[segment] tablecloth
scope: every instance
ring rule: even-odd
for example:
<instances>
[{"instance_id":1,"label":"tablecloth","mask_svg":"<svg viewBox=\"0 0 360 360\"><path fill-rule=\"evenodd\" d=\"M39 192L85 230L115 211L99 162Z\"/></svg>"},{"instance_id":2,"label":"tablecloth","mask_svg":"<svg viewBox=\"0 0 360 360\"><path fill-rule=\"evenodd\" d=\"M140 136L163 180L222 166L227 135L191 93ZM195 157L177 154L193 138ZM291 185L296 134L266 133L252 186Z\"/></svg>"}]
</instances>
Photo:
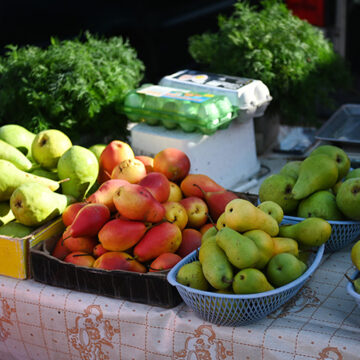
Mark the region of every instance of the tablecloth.
<instances>
[{"instance_id":1,"label":"tablecloth","mask_svg":"<svg viewBox=\"0 0 360 360\"><path fill-rule=\"evenodd\" d=\"M345 273L351 274L354 269L350 259L350 246L333 254L325 254L320 266L299 293L280 309L266 318L250 325L235 327L225 327L203 321L184 302L171 309L162 308L53 287L30 280L19 280L0 276L0 360L22 359L47 360L53 359L66 360L110 360L114 359L153 360L183 359L192 360L226 360L230 359L249 360L271 359L318 360L343 360L360 359L360 308L347 293Z\"/></svg>"}]
</instances>

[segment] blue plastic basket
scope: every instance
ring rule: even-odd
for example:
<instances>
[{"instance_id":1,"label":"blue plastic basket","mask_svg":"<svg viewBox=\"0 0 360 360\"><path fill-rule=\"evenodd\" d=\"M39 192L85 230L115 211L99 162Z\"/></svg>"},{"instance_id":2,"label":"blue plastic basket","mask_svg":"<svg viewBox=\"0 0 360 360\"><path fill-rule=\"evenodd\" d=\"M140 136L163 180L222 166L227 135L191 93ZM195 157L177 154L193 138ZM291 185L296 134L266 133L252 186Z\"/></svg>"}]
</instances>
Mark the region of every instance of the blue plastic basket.
<instances>
[{"instance_id":1,"label":"blue plastic basket","mask_svg":"<svg viewBox=\"0 0 360 360\"><path fill-rule=\"evenodd\" d=\"M349 281L346 288L349 295L353 297L359 306L360 306L360 294L355 291L353 284ZM356 270L351 276L350 278L353 280L360 276L360 271Z\"/></svg>"},{"instance_id":2,"label":"blue plastic basket","mask_svg":"<svg viewBox=\"0 0 360 360\"><path fill-rule=\"evenodd\" d=\"M168 274L167 278L170 284L176 287L180 295L186 304L201 318L209 322L220 325L229 326L239 326L254 322L263 318L276 310L296 295L304 284L314 272L320 263L324 252L324 244L318 248L317 252L310 255L308 263L308 268L304 274L292 282L286 285L267 292L243 295L223 294L206 291L197 290L183 285L176 281L177 273L182 266L198 259L198 251L196 250L184 258L172 268Z\"/></svg>"},{"instance_id":3,"label":"blue plastic basket","mask_svg":"<svg viewBox=\"0 0 360 360\"><path fill-rule=\"evenodd\" d=\"M341 249L345 247L357 239L360 235L360 221L337 221L327 220L332 228L331 235L325 244L325 253L334 252ZM298 223L304 220L305 218L284 215L281 225Z\"/></svg>"}]
</instances>

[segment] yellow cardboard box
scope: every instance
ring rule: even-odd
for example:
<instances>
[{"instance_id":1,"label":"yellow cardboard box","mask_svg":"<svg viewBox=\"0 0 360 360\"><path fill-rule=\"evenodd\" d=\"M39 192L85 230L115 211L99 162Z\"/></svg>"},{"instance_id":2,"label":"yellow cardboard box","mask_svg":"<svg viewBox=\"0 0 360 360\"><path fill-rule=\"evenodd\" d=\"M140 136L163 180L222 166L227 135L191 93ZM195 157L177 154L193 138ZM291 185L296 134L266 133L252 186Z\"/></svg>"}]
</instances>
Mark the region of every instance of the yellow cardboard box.
<instances>
[{"instance_id":1,"label":"yellow cardboard box","mask_svg":"<svg viewBox=\"0 0 360 360\"><path fill-rule=\"evenodd\" d=\"M4 275L20 279L26 279L31 276L30 269L30 262L29 249L46 239L61 234L64 230L64 225L60 217L47 223L33 231L32 233L25 237L21 238L14 238L1 235L0 238L0 275Z\"/></svg>"}]
</instances>

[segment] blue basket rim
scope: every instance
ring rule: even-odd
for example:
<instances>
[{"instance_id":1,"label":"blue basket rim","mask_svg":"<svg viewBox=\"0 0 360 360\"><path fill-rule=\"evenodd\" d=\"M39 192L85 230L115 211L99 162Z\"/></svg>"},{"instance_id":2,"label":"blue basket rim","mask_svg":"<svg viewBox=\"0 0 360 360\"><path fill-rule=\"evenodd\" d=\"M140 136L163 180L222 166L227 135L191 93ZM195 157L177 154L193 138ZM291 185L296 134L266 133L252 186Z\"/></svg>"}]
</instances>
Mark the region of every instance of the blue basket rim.
<instances>
[{"instance_id":1,"label":"blue basket rim","mask_svg":"<svg viewBox=\"0 0 360 360\"><path fill-rule=\"evenodd\" d=\"M348 294L355 298L358 301L360 301L360 294L355 291L353 284L352 284L349 280L346 287ZM358 270L357 270L349 277L353 280L357 278L360 275L360 271Z\"/></svg>"},{"instance_id":2,"label":"blue basket rim","mask_svg":"<svg viewBox=\"0 0 360 360\"><path fill-rule=\"evenodd\" d=\"M236 299L251 299L267 297L278 294L282 292L293 288L297 286L306 281L319 265L323 256L325 245L326 244L322 244L318 249L316 255L312 264L308 268L301 276L290 283L272 290L260 293L252 294L226 294L200 290L194 289L181 284L176 281L176 277L177 273L181 266L187 263L189 258L196 256L198 249L195 250L189 254L185 257L172 268L167 275L167 279L170 284L174 286L179 287L189 292L195 293L201 295L210 296L219 298Z\"/></svg>"},{"instance_id":3,"label":"blue basket rim","mask_svg":"<svg viewBox=\"0 0 360 360\"><path fill-rule=\"evenodd\" d=\"M360 221L351 220L347 221L342 221L326 220L329 224L334 225L360 225ZM299 221L299 222L304 220L307 218L298 217L294 216L285 215L283 216L283 220L285 219L290 220Z\"/></svg>"}]
</instances>

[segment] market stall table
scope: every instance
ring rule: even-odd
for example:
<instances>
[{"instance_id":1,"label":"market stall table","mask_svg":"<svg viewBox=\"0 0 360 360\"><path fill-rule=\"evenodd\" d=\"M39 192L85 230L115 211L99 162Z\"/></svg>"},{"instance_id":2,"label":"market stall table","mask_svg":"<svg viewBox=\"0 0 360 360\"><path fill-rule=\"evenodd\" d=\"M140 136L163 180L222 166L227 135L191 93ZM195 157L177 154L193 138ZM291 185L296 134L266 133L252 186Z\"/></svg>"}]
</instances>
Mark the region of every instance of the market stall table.
<instances>
[{"instance_id":1,"label":"market stall table","mask_svg":"<svg viewBox=\"0 0 360 360\"><path fill-rule=\"evenodd\" d=\"M278 311L253 324L239 327L224 327L205 322L183 303L171 309L151 306L48 286L31 280L18 280L7 277L0 277L0 360L22 359L44 360L57 359L61 360L80 359L94 360L131 359L138 360L181 359L198 360L233 359L256 360L263 359L290 360L359 359L360 339L360 308L346 292L345 273L352 274L353 268L349 255L350 247L332 254L325 254L321 265L299 294Z\"/></svg>"}]
</instances>

